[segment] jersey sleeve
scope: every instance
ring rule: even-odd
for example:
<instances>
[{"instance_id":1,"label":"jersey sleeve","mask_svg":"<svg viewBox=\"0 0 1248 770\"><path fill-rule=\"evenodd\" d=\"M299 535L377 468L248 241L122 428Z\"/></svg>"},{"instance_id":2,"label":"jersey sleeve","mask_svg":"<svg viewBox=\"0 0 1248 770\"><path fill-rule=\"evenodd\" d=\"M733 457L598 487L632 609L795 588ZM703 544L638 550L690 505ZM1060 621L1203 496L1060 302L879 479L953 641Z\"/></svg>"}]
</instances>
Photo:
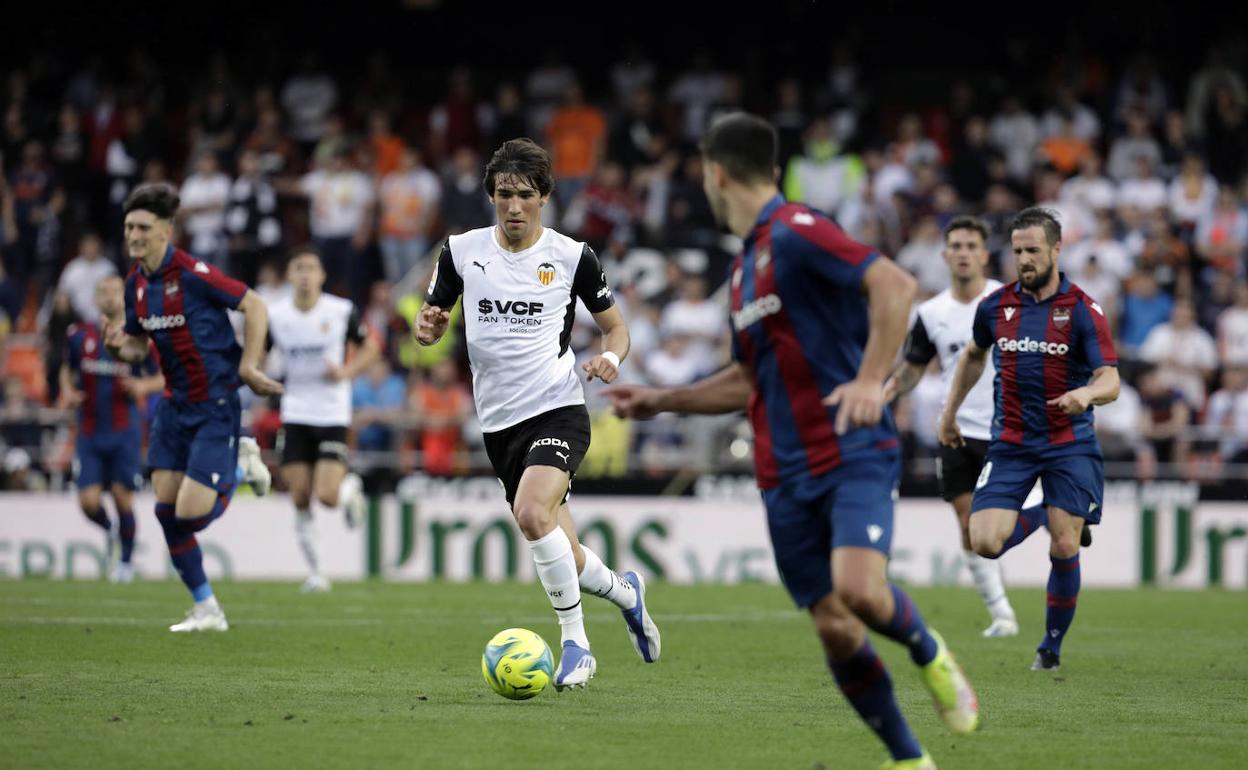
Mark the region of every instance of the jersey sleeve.
<instances>
[{"instance_id":1,"label":"jersey sleeve","mask_svg":"<svg viewBox=\"0 0 1248 770\"><path fill-rule=\"evenodd\" d=\"M979 303L976 309L972 327L972 336L976 346L985 350L990 349L994 343L992 316L995 304L986 299Z\"/></svg>"},{"instance_id":2,"label":"jersey sleeve","mask_svg":"<svg viewBox=\"0 0 1248 770\"><path fill-rule=\"evenodd\" d=\"M217 268L202 261L195 261L194 266L184 269L182 280L212 304L232 310L237 309L248 289L242 282L228 276Z\"/></svg>"},{"instance_id":3,"label":"jersey sleeve","mask_svg":"<svg viewBox=\"0 0 1248 770\"><path fill-rule=\"evenodd\" d=\"M138 321L137 304L135 293L135 280L131 279L126 281L124 292L125 319L123 331L128 335L133 336L145 335L145 331Z\"/></svg>"},{"instance_id":4,"label":"jersey sleeve","mask_svg":"<svg viewBox=\"0 0 1248 770\"><path fill-rule=\"evenodd\" d=\"M928 334L922 315L918 314L905 342L904 351L904 358L908 363L926 366L938 352L936 346Z\"/></svg>"},{"instance_id":5,"label":"jersey sleeve","mask_svg":"<svg viewBox=\"0 0 1248 770\"><path fill-rule=\"evenodd\" d=\"M368 337L368 326L362 319L358 307L352 302L346 325L345 336L346 342L361 346Z\"/></svg>"},{"instance_id":6,"label":"jersey sleeve","mask_svg":"<svg viewBox=\"0 0 1248 770\"><path fill-rule=\"evenodd\" d=\"M782 214L782 221L792 235L803 247L799 249L806 270L833 284L856 289L862 285L866 270L881 255L877 250L853 240L831 221L824 217L799 209Z\"/></svg>"},{"instance_id":7,"label":"jersey sleeve","mask_svg":"<svg viewBox=\"0 0 1248 770\"><path fill-rule=\"evenodd\" d=\"M446 309L452 308L463 291L463 279L456 268L448 239L443 247L428 288L427 297L427 304Z\"/></svg>"},{"instance_id":8,"label":"jersey sleeve","mask_svg":"<svg viewBox=\"0 0 1248 770\"><path fill-rule=\"evenodd\" d=\"M597 256L590 246L584 245L573 280L572 291L575 296L579 297L589 311L596 314L611 308L615 303L611 290L606 281L605 273Z\"/></svg>"},{"instance_id":9,"label":"jersey sleeve","mask_svg":"<svg viewBox=\"0 0 1248 770\"><path fill-rule=\"evenodd\" d=\"M1088 365L1093 371L1104 366L1118 366L1118 361L1107 319L1098 303L1085 296L1076 306L1076 318L1078 338L1076 344Z\"/></svg>"}]
</instances>

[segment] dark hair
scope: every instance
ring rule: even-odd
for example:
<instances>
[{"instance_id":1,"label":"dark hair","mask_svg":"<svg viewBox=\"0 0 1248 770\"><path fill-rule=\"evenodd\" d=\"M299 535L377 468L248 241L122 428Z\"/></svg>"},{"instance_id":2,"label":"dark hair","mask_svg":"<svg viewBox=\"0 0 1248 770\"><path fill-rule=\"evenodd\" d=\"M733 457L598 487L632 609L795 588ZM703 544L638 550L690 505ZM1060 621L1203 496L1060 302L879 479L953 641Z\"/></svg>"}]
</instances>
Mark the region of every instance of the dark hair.
<instances>
[{"instance_id":1,"label":"dark hair","mask_svg":"<svg viewBox=\"0 0 1248 770\"><path fill-rule=\"evenodd\" d=\"M506 141L495 151L486 167L484 181L485 190L489 196L494 197L496 179L501 175L514 177L533 186L543 198L554 190L554 180L550 154L543 148L531 139L525 137Z\"/></svg>"},{"instance_id":2,"label":"dark hair","mask_svg":"<svg viewBox=\"0 0 1248 770\"><path fill-rule=\"evenodd\" d=\"M313 244L309 243L300 246L291 250L286 261L286 268L297 258L307 255L313 256L321 267L324 268L324 261L318 249Z\"/></svg>"},{"instance_id":3,"label":"dark hair","mask_svg":"<svg viewBox=\"0 0 1248 770\"><path fill-rule=\"evenodd\" d=\"M1039 207L1030 207L1018 213L1011 222L1008 229L1008 235L1012 237L1013 232L1037 226L1042 227L1044 231L1047 243L1051 247L1061 241L1061 226L1054 213L1047 209Z\"/></svg>"},{"instance_id":4,"label":"dark hair","mask_svg":"<svg viewBox=\"0 0 1248 770\"><path fill-rule=\"evenodd\" d=\"M739 182L774 181L777 158L777 137L775 129L765 119L743 112L733 112L717 118L710 126L700 144L700 149L707 160L720 164L731 178Z\"/></svg>"},{"instance_id":5,"label":"dark hair","mask_svg":"<svg viewBox=\"0 0 1248 770\"><path fill-rule=\"evenodd\" d=\"M165 183L149 183L141 185L134 189L126 199L123 206L123 216L135 210L142 210L150 212L160 219L172 219L180 206L180 199L176 190L172 185Z\"/></svg>"},{"instance_id":6,"label":"dark hair","mask_svg":"<svg viewBox=\"0 0 1248 770\"><path fill-rule=\"evenodd\" d=\"M977 232L980 236L984 244L987 244L990 230L986 222L978 217L966 215L956 217L949 222L944 229L944 236L946 240L953 231L960 230L971 230Z\"/></svg>"}]
</instances>

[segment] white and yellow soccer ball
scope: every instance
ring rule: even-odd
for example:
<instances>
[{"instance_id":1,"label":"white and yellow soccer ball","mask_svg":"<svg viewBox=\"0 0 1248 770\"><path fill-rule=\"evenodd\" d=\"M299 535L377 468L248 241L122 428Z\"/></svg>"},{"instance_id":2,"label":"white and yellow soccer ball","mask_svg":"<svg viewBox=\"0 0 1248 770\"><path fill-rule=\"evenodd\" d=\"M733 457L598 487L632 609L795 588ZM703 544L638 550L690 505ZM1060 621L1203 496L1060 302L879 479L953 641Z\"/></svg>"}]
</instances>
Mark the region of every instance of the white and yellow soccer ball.
<instances>
[{"instance_id":1,"label":"white and yellow soccer ball","mask_svg":"<svg viewBox=\"0 0 1248 770\"><path fill-rule=\"evenodd\" d=\"M519 700L529 699L539 694L554 678L554 668L552 654L544 640L537 634L527 629L511 628L500 632L489 641L483 654L481 663L483 677L495 692L508 699Z\"/></svg>"}]
</instances>

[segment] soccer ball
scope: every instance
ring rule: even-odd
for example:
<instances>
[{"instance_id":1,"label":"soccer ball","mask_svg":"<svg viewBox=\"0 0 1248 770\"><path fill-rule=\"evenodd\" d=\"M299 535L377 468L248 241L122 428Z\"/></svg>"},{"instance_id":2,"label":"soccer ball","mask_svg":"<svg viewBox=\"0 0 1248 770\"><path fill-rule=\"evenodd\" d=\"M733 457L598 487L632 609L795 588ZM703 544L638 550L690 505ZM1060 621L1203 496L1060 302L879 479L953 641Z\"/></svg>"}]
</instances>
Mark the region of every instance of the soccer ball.
<instances>
[{"instance_id":1,"label":"soccer ball","mask_svg":"<svg viewBox=\"0 0 1248 770\"><path fill-rule=\"evenodd\" d=\"M512 628L500 632L489 641L482 657L482 675L496 693L508 699L519 700L529 699L539 694L553 679L553 661L551 651L545 642L538 634L523 628Z\"/></svg>"}]
</instances>

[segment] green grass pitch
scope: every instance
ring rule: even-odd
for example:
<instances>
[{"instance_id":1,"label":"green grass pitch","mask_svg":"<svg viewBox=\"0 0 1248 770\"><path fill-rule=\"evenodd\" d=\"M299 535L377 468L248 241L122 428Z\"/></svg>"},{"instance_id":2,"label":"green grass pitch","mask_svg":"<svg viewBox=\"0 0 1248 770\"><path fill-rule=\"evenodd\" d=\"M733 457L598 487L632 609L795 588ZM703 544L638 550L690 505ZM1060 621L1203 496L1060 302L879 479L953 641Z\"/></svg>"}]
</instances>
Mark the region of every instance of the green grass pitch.
<instances>
[{"instance_id":1,"label":"green grass pitch","mask_svg":"<svg viewBox=\"0 0 1248 770\"><path fill-rule=\"evenodd\" d=\"M524 626L557 643L557 624L538 586L517 584L340 584L328 595L301 596L293 584L218 583L217 590L234 628L226 634L172 635L166 629L189 604L178 583L102 584L0 580L0 768L569 768L874 768L886 757L882 748L845 703L826 672L808 621L776 586L651 586L648 596L663 634L663 659L645 666L633 651L617 611L599 599L587 599L587 625L600 668L589 689L558 694L552 688L529 702L509 702L493 694L481 678L479 660L486 641L503 627ZM984 721L979 734L954 738L939 723L903 649L883 639L875 642L892 670L903 711L940 768L1243 768L1248 745L1248 599L1243 593L1085 590L1058 675L1028 671L1043 624L1043 592L1013 590L1024 633L1011 641L979 638L986 615L970 589L915 589L912 594L931 625L942 631L979 691Z\"/></svg>"}]
</instances>

